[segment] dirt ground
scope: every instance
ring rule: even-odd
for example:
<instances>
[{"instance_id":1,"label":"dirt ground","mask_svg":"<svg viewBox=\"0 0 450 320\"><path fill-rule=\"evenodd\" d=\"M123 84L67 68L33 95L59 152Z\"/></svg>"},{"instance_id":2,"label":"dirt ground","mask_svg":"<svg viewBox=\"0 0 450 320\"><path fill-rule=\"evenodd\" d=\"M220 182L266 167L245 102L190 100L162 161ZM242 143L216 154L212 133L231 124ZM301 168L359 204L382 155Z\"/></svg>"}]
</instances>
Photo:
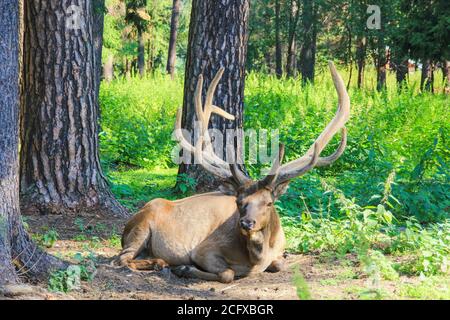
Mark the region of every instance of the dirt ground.
<instances>
[{"instance_id":1,"label":"dirt ground","mask_svg":"<svg viewBox=\"0 0 450 320\"><path fill-rule=\"evenodd\" d=\"M344 264L332 257L308 255L287 255L288 267L286 271L275 273L264 273L237 280L230 284L179 278L168 271L159 272L155 271L137 272L124 268L110 267L110 261L120 250L120 233L126 221L115 219L106 219L96 216L73 217L69 216L33 216L23 218L37 241L50 230L57 231L57 239L47 251L62 258L75 263L74 256L78 253L94 257L96 268L95 275L92 281L83 281L80 289L66 293L46 293L46 299L189 299L298 299L294 278L294 270L298 270L306 283L306 288L302 289L303 294L306 290L312 299L337 299L386 298L396 296L396 286L388 281L383 281L381 290L371 290L367 279L358 274L358 268L350 255ZM413 279L404 278L400 280L406 283L413 282ZM47 284L41 283L41 290L47 290ZM384 296L380 297L380 291Z\"/></svg>"}]
</instances>

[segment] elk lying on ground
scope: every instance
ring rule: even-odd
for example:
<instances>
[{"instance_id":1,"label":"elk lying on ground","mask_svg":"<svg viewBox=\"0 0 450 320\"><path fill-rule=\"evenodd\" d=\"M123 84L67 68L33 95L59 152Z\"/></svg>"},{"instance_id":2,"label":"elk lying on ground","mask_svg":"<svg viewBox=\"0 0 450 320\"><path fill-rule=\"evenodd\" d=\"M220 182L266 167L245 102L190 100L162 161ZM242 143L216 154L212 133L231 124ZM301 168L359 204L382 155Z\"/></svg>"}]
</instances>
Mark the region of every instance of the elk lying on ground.
<instances>
[{"instance_id":1,"label":"elk lying on ground","mask_svg":"<svg viewBox=\"0 0 450 320\"><path fill-rule=\"evenodd\" d=\"M330 70L339 99L338 112L303 157L281 165L284 148L280 148L279 156L274 162L269 175L255 182L235 164L230 165L214 154L210 138L207 130L210 116L213 112L227 119L235 119L232 115L212 104L213 95L223 72L219 71L209 87L203 108L201 93L203 81L200 75L195 94L195 106L201 134L195 146L185 139L181 130L181 110L178 110L176 125L177 138L184 149L202 158L201 164L209 172L222 179L227 191L214 192L202 194L175 201L156 199L149 202L126 224L122 239L123 249L118 258L118 264L139 270L160 269L170 266L176 275L227 283L238 277L265 271L276 272L283 268L284 260L285 238L274 203L285 191L291 179L302 175L315 167L329 165L341 156L346 146L346 130L344 126L349 117L350 101L342 79L333 65L330 61ZM320 157L321 152L339 130L343 130L339 148L329 157Z\"/></svg>"}]
</instances>

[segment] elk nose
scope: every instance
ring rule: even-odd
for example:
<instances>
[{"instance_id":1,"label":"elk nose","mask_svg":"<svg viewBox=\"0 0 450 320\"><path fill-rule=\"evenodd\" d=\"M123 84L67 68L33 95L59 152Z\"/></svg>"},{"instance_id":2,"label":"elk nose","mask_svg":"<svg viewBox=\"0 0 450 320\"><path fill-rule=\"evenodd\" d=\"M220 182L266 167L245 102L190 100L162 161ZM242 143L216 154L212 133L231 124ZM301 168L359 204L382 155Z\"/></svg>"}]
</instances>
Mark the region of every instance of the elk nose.
<instances>
[{"instance_id":1,"label":"elk nose","mask_svg":"<svg viewBox=\"0 0 450 320\"><path fill-rule=\"evenodd\" d=\"M240 222L240 224L243 229L248 231L253 229L255 225L256 222L253 220L245 219L241 219Z\"/></svg>"}]
</instances>

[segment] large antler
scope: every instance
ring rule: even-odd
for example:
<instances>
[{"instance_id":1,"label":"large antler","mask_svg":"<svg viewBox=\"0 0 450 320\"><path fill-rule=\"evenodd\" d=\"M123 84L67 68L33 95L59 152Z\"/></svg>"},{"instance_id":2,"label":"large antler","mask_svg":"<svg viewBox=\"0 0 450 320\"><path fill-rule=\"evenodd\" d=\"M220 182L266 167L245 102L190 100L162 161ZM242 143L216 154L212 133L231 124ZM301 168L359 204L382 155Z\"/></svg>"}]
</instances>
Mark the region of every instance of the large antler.
<instances>
[{"instance_id":1,"label":"large antler","mask_svg":"<svg viewBox=\"0 0 450 320\"><path fill-rule=\"evenodd\" d=\"M211 140L208 131L208 125L211 115L214 113L223 117L229 120L233 120L236 118L217 106L213 105L213 97L218 84L223 74L224 70L222 67L212 81L207 91L204 107L202 103L202 97L203 77L201 74L199 77L194 95L194 105L198 122L200 134L198 140L194 145L187 141L182 132L181 127L182 108L178 110L175 128L175 134L177 139L183 148L193 154L202 166L211 173L225 180L228 180L234 176L229 165L215 154L213 150Z\"/></svg>"},{"instance_id":2,"label":"large antler","mask_svg":"<svg viewBox=\"0 0 450 320\"><path fill-rule=\"evenodd\" d=\"M328 165L337 160L345 150L347 138L347 132L344 126L350 116L350 100L343 81L332 62L328 62L334 84L338 94L339 105L335 116L309 149L304 156L285 164L281 165L284 153L284 146L281 144L279 155L275 160L268 175L252 185L257 189L268 186L272 187L302 175L314 168ZM213 104L213 96L224 71L223 67L216 75L207 91L204 108L202 104L202 96L203 78L200 74L195 92L194 103L200 131L200 135L195 146L186 140L182 133L181 126L182 109L178 109L175 131L176 137L184 149L195 155L205 169L211 173L223 179L231 182L237 187L248 185L253 180L236 164L228 164L214 153L208 130L210 115L214 113L233 121L235 117ZM333 137L339 130L343 131L339 147L333 154L327 157L320 157L321 153Z\"/></svg>"},{"instance_id":3,"label":"large antler","mask_svg":"<svg viewBox=\"0 0 450 320\"><path fill-rule=\"evenodd\" d=\"M277 178L274 184L279 184L304 174L315 167L319 167L329 165L338 159L343 153L346 146L347 136L347 132L344 126L348 120L350 115L350 100L344 83L341 77L338 73L333 63L329 61L329 67L336 90L338 94L338 109L336 115L326 127L306 153L305 155L297 159L280 166L277 173ZM333 137L340 129L342 131L342 135L339 147L337 149L333 154L327 157L319 157L320 154Z\"/></svg>"}]
</instances>

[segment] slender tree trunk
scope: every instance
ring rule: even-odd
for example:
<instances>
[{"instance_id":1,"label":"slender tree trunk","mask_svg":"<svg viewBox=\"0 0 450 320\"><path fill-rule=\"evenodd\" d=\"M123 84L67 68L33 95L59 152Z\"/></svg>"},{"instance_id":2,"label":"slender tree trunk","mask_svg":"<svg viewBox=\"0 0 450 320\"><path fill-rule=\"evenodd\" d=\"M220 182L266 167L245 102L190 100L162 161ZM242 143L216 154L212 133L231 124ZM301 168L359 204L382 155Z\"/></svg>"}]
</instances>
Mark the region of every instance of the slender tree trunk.
<instances>
[{"instance_id":1,"label":"slender tree trunk","mask_svg":"<svg viewBox=\"0 0 450 320\"><path fill-rule=\"evenodd\" d=\"M138 28L138 68L140 77L144 77L145 75L145 45L144 34L143 36L144 31L140 28Z\"/></svg>"},{"instance_id":2,"label":"slender tree trunk","mask_svg":"<svg viewBox=\"0 0 450 320\"><path fill-rule=\"evenodd\" d=\"M107 59L104 64L103 69L103 76L105 81L107 82L111 82L114 78L114 58L112 54L109 54Z\"/></svg>"},{"instance_id":3,"label":"slender tree trunk","mask_svg":"<svg viewBox=\"0 0 450 320\"><path fill-rule=\"evenodd\" d=\"M232 0L212 1L194 0L192 4L192 11L189 35L187 59L186 63L182 126L193 134L194 121L196 120L194 106L194 93L198 78L201 73L204 78L204 95L213 78L221 67L226 69L217 88L213 103L237 117L234 122L215 116L211 118L212 127L223 133L225 137L223 144L223 155L227 154L225 148L227 139L231 139L226 129L242 129L244 93L245 67L247 49L249 0L242 0L238 1ZM213 177L205 172L200 166L192 164L180 164L179 174L186 173L198 181L197 190L210 190L217 187L218 181ZM242 146L238 138L236 144L236 152L240 154Z\"/></svg>"},{"instance_id":4,"label":"slender tree trunk","mask_svg":"<svg viewBox=\"0 0 450 320\"><path fill-rule=\"evenodd\" d=\"M406 59L399 54L399 53L394 51L392 54L392 64L394 69L396 73L396 77L397 87L400 91L406 84L407 77L408 71L408 59Z\"/></svg>"},{"instance_id":5,"label":"slender tree trunk","mask_svg":"<svg viewBox=\"0 0 450 320\"><path fill-rule=\"evenodd\" d=\"M314 82L315 68L316 45L317 33L317 21L316 12L317 8L313 0L303 0L303 15L302 19L303 25L303 32L304 34L302 48L300 55L300 68L302 76L302 83Z\"/></svg>"},{"instance_id":6,"label":"slender tree trunk","mask_svg":"<svg viewBox=\"0 0 450 320\"><path fill-rule=\"evenodd\" d=\"M124 216L128 213L114 198L110 191L100 165L98 133L99 131L98 118L99 111L96 90L95 50L93 45L92 12L91 2L87 0L79 0L80 14L79 25L67 27L70 21L63 3L56 3L44 0L25 1L25 18L23 102L20 179L21 185L22 204L25 210L44 213L95 212Z\"/></svg>"},{"instance_id":7,"label":"slender tree trunk","mask_svg":"<svg viewBox=\"0 0 450 320\"><path fill-rule=\"evenodd\" d=\"M130 79L131 78L130 63L130 62L128 58L129 57L125 57L125 77L126 79Z\"/></svg>"},{"instance_id":8,"label":"slender tree trunk","mask_svg":"<svg viewBox=\"0 0 450 320\"><path fill-rule=\"evenodd\" d=\"M63 263L39 249L32 241L24 229L20 216L19 201L19 160L18 156L19 134L19 22L19 6L17 1L0 0L0 64L2 68L0 75L0 200L0 285L11 284L19 282L21 277L28 276L33 278L44 279L51 270L65 266Z\"/></svg>"},{"instance_id":9,"label":"slender tree trunk","mask_svg":"<svg viewBox=\"0 0 450 320\"><path fill-rule=\"evenodd\" d=\"M429 59L424 59L422 66L421 80L420 85L421 91L427 91L434 92L434 72L433 68L434 68L432 61Z\"/></svg>"},{"instance_id":10,"label":"slender tree trunk","mask_svg":"<svg viewBox=\"0 0 450 320\"><path fill-rule=\"evenodd\" d=\"M449 60L445 60L443 61L442 72L443 72L444 92L446 94L450 94L450 62Z\"/></svg>"},{"instance_id":11,"label":"slender tree trunk","mask_svg":"<svg viewBox=\"0 0 450 320\"><path fill-rule=\"evenodd\" d=\"M364 81L365 60L366 54L366 37L360 36L358 36L357 45L356 57L357 61L358 76L357 81L357 86L359 89L363 87Z\"/></svg>"},{"instance_id":12,"label":"slender tree trunk","mask_svg":"<svg viewBox=\"0 0 450 320\"><path fill-rule=\"evenodd\" d=\"M388 54L386 54L386 50L383 44L382 43L379 47L376 61L377 75L377 89L378 91L382 91L386 89L386 66L388 62Z\"/></svg>"},{"instance_id":13,"label":"slender tree trunk","mask_svg":"<svg viewBox=\"0 0 450 320\"><path fill-rule=\"evenodd\" d=\"M296 59L297 53L296 34L299 16L299 10L297 0L291 0L291 7L289 23L289 29L288 50L287 55L286 72L288 77L296 77Z\"/></svg>"},{"instance_id":14,"label":"slender tree trunk","mask_svg":"<svg viewBox=\"0 0 450 320\"><path fill-rule=\"evenodd\" d=\"M347 88L348 91L351 83L353 71L353 67L352 48L352 39L353 37L351 29L348 25L347 28L348 37L347 50L347 62L349 65L349 77L346 88Z\"/></svg>"},{"instance_id":15,"label":"slender tree trunk","mask_svg":"<svg viewBox=\"0 0 450 320\"><path fill-rule=\"evenodd\" d=\"M179 21L181 2L180 0L173 0L173 6L172 11L170 35L168 55L167 68L168 75L170 73L172 80L174 77L176 61L176 49L177 33Z\"/></svg>"},{"instance_id":16,"label":"slender tree trunk","mask_svg":"<svg viewBox=\"0 0 450 320\"><path fill-rule=\"evenodd\" d=\"M275 21L275 29L276 35L275 33L276 39L275 38L276 44L275 53L276 65L276 74L278 78L281 78L283 73L282 64L282 54L281 33L280 22L281 16L280 18L281 5L280 0L276 0L275 3L275 10L276 14Z\"/></svg>"}]
</instances>

